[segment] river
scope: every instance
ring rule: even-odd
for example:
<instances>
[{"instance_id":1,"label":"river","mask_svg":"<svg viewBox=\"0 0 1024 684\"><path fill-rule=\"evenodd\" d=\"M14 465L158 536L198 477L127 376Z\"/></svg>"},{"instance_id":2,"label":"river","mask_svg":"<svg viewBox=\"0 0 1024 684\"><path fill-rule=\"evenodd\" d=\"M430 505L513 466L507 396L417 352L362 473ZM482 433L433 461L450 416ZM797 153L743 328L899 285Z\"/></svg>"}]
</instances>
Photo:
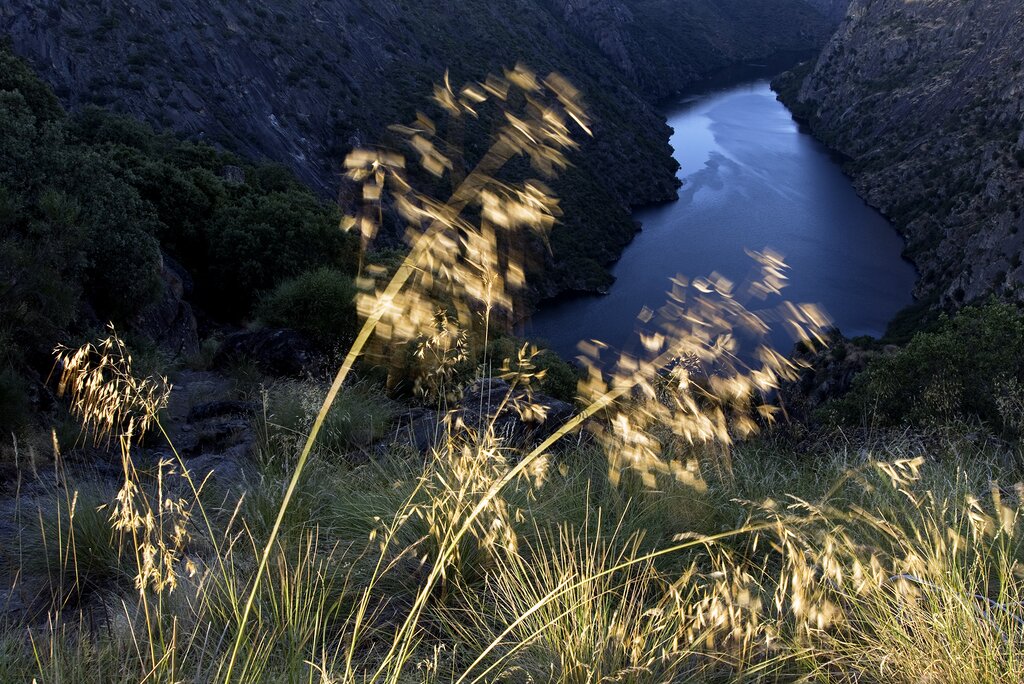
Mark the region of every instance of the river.
<instances>
[{"instance_id":1,"label":"river","mask_svg":"<svg viewBox=\"0 0 1024 684\"><path fill-rule=\"evenodd\" d=\"M771 249L782 254L789 267L790 286L783 293L789 301L819 304L847 337L863 335L880 336L896 312L910 303L916 275L913 266L902 258L903 241L886 219L860 199L832 154L799 125L770 89L770 78L786 67L777 63L736 68L681 95L665 113L674 133L671 139L683 183L676 201L635 212L642 229L611 270L616 279L607 295L570 298L546 304L519 331L567 357L574 356L580 340L596 339L621 349L634 346L636 316L644 306L654 309L663 304L670 277L680 274L691 278L715 271L738 283L750 275L753 263L745 250ZM779 351L788 352L793 342L777 331L770 339Z\"/></svg>"}]
</instances>

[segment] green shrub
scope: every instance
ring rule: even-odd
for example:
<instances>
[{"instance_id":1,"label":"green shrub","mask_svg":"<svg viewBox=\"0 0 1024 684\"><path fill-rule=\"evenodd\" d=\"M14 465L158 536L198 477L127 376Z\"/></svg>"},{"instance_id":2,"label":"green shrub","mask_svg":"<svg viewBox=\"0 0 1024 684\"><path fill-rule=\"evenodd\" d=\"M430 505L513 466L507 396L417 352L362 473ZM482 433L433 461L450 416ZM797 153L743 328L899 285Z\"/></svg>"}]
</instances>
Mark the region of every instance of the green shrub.
<instances>
[{"instance_id":1,"label":"green shrub","mask_svg":"<svg viewBox=\"0 0 1024 684\"><path fill-rule=\"evenodd\" d=\"M251 196L220 208L215 214L206 235L209 245L209 260L217 266L207 272L211 291L217 292L222 303L230 308L243 307L247 310L253 302L255 293L273 288L285 279L297 276L313 266L345 266L349 249L347 237L338 230L338 216L336 210L328 209L309 193L287 192L274 192L267 195Z\"/></svg>"},{"instance_id":2,"label":"green shrub","mask_svg":"<svg viewBox=\"0 0 1024 684\"><path fill-rule=\"evenodd\" d=\"M0 372L0 442L9 445L11 434L19 432L27 423L29 419L29 398L26 385L23 379L9 369L5 369Z\"/></svg>"},{"instance_id":3,"label":"green shrub","mask_svg":"<svg viewBox=\"0 0 1024 684\"><path fill-rule=\"evenodd\" d=\"M47 85L0 43L0 232L0 365L24 380L48 374L52 347L109 320L129 335L140 311L155 300L161 290L161 266L164 255L172 256L192 277L191 303L218 321L239 321L248 318L259 295L310 269L327 266L354 273L355 238L339 232L337 208L321 201L282 166L250 164L207 145L191 143L154 131L149 125L92 108L68 117ZM287 307L299 307L301 328L319 338L344 327L330 342L350 341L352 291L345 289L341 303L330 301L336 290L319 291L289 300ZM225 179L226 166L237 167L242 172ZM14 397L13 385L7 377L6 394Z\"/></svg>"},{"instance_id":4,"label":"green shrub","mask_svg":"<svg viewBox=\"0 0 1024 684\"><path fill-rule=\"evenodd\" d=\"M550 350L542 350L534 359L536 369L545 373L537 389L548 396L564 401L572 402L576 399L578 381L580 377L577 369ZM512 362L512 370L517 370L514 363L523 342L511 337L501 337L491 342L488 347L488 357L495 373L506 359Z\"/></svg>"},{"instance_id":5,"label":"green shrub","mask_svg":"<svg viewBox=\"0 0 1024 684\"><path fill-rule=\"evenodd\" d=\"M59 101L48 86L39 79L35 75L25 62L13 55L7 42L0 44L0 91L17 91L21 93L40 123L57 120L63 117L64 113Z\"/></svg>"},{"instance_id":6,"label":"green shrub","mask_svg":"<svg viewBox=\"0 0 1024 684\"><path fill-rule=\"evenodd\" d=\"M398 411L398 406L387 397L378 385L363 381L343 388L328 413L317 444L318 450L328 455L339 456L387 437L389 428ZM262 452L267 456L284 453L293 454L306 438L325 395L325 388L307 381L283 381L265 391L265 408L259 429L262 442ZM286 472L292 463L274 463Z\"/></svg>"},{"instance_id":7,"label":"green shrub","mask_svg":"<svg viewBox=\"0 0 1024 684\"><path fill-rule=\"evenodd\" d=\"M276 289L263 299L258 308L259 319L268 326L290 328L301 332L318 345L325 348L335 348L348 345L353 340L358 329L358 321L354 303L356 288L351 278L343 272L329 268L320 268L281 283Z\"/></svg>"},{"instance_id":8,"label":"green shrub","mask_svg":"<svg viewBox=\"0 0 1024 684\"><path fill-rule=\"evenodd\" d=\"M855 381L853 389L847 396L823 408L826 415L841 422L856 424L866 418L875 424L890 426L904 424L924 426L955 419L980 419L994 426L1006 423L1000 407L1000 389L1024 380L1024 317L1014 306L993 301L984 305L964 308L953 318L942 317L933 331L918 333L900 352L875 359Z\"/></svg>"},{"instance_id":9,"label":"green shrub","mask_svg":"<svg viewBox=\"0 0 1024 684\"><path fill-rule=\"evenodd\" d=\"M918 332L930 329L935 323L937 318L936 307L939 299L935 296L931 296L915 302L901 309L889 323L882 341L887 343L898 344L905 344Z\"/></svg>"}]
</instances>

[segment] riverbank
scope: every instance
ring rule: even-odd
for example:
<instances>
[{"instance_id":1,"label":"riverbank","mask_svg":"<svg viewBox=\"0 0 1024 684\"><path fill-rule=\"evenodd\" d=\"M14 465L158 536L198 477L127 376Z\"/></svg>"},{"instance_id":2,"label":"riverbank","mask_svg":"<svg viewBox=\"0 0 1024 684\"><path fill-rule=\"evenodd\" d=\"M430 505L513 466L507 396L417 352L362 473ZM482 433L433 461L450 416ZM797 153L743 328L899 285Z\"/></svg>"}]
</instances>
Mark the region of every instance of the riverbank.
<instances>
[{"instance_id":1,"label":"riverbank","mask_svg":"<svg viewBox=\"0 0 1024 684\"><path fill-rule=\"evenodd\" d=\"M786 300L819 304L847 336L882 336L891 317L912 301L910 295L916 275L911 265L902 259L903 244L893 227L859 197L834 157L793 120L793 116L771 91L768 80L780 63L737 69L707 83L702 91L689 91L668 115L675 157L681 167L682 188L675 202L644 209L633 215L644 226L611 271L617 279L605 296L563 300L545 306L519 330L548 342L558 353L572 358L579 340L595 338L619 348L628 346L641 308L658 309L672 278L680 274L690 279L719 272L735 283L743 283L754 267L746 251L769 248L784 256L790 269ZM780 333L771 339L780 351L787 351L795 341Z\"/></svg>"}]
</instances>

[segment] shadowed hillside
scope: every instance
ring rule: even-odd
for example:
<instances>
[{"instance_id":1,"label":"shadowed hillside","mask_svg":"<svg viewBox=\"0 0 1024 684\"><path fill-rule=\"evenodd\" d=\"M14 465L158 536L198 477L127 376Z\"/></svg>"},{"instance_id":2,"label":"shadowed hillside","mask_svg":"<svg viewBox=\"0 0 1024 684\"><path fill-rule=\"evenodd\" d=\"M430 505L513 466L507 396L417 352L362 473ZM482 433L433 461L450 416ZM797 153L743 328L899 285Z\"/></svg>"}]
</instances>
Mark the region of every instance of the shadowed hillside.
<instances>
[{"instance_id":1,"label":"shadowed hillside","mask_svg":"<svg viewBox=\"0 0 1024 684\"><path fill-rule=\"evenodd\" d=\"M844 23L807 74L793 75L777 82L784 98L810 125L817 136L847 157L859 192L893 219L909 240L907 250L921 272L917 294L927 301L956 307L992 292L1019 300L1024 277L1024 231L1024 134L1021 117L1024 110L1024 4L1010 0L935 0L920 2L855 0Z\"/></svg>"},{"instance_id":2,"label":"shadowed hillside","mask_svg":"<svg viewBox=\"0 0 1024 684\"><path fill-rule=\"evenodd\" d=\"M677 89L709 69L783 49L804 49L823 43L830 25L800 0L717 3L701 0L678 3L600 0L587 3L551 3L546 0L468 1L453 13L444 2L321 0L317 2L157 2L15 0L0 7L0 31L10 35L16 53L29 59L71 109L95 103L214 143L251 158L266 157L286 165L321 194L334 197L340 180L340 162L351 148L381 141L386 123L408 120L448 69L456 86L523 61L539 72L557 71L566 75L587 97L596 133L573 158L575 165L554 188L563 199L566 219L552 237L554 256L532 274L537 297L568 290L600 290L611 282L604 266L616 258L636 229L627 212L630 206L673 198L676 184L665 124L646 101Z\"/></svg>"}]
</instances>

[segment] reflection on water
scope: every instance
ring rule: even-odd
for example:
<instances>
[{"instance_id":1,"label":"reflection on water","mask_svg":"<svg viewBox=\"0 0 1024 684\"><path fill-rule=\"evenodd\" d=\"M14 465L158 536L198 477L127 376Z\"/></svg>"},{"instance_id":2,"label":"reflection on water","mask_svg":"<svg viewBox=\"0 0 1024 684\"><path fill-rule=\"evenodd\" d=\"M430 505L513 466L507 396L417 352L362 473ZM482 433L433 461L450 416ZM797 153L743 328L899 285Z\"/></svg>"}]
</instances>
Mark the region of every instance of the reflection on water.
<instances>
[{"instance_id":1,"label":"reflection on water","mask_svg":"<svg viewBox=\"0 0 1024 684\"><path fill-rule=\"evenodd\" d=\"M846 336L880 335L895 313L910 302L916 272L901 256L904 243L887 221L858 197L847 178L825 148L798 127L785 107L775 99L766 76L749 80L688 95L666 114L673 129L672 143L684 183L677 201L636 213L644 228L612 270L617 280L607 296L569 299L543 307L520 332L543 340L563 355L572 356L581 339L599 339L621 349L632 347L636 316L644 306L656 308L664 302L669 278L678 274L693 277L717 272L739 283L749 274L751 262L744 250L770 247L784 255L790 268L791 285L783 292L787 300L820 304ZM780 350L788 350L792 342L780 332L771 339Z\"/></svg>"}]
</instances>

